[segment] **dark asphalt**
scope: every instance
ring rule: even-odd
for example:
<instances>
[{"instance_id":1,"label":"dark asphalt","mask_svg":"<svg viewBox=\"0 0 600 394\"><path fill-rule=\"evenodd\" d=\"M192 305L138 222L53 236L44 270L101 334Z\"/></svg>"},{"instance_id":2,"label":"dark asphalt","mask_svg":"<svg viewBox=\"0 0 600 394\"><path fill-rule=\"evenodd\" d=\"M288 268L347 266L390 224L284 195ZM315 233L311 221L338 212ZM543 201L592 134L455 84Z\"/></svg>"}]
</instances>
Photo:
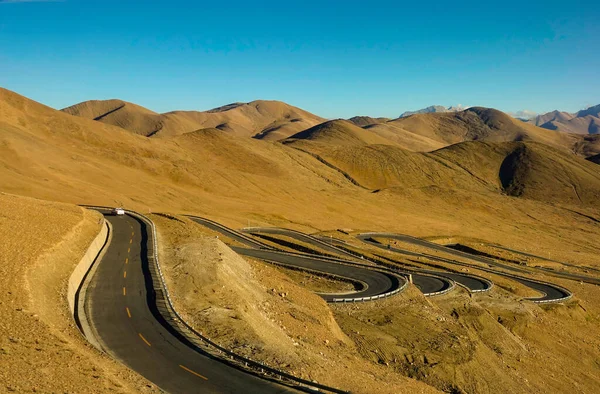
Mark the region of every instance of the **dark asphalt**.
<instances>
[{"instance_id":1,"label":"dark asphalt","mask_svg":"<svg viewBox=\"0 0 600 394\"><path fill-rule=\"evenodd\" d=\"M260 254L257 250L231 247L239 253L258 258L258 255L270 257L262 259L277 263L308 269L310 265L312 270L328 273L363 282L368 284L369 288L377 284L382 290L385 286L379 286L379 279L372 278L373 284L362 280L364 273L359 273L349 269L348 265L332 262L319 256L295 255L293 259L287 254L275 253L275 249L268 245L255 240L247 235L214 222L200 217L189 216L190 219L215 231L220 233L229 238L252 248L257 248L265 253ZM418 289L426 295L440 292L446 290L452 286L451 281L436 274L432 276L413 273L413 282ZM324 245L330 248L330 245L298 232L292 230L276 229L277 233L288 235L288 230L295 239L301 238L302 240L320 247ZM330 250L356 258L356 256L345 251L334 247ZM320 295L328 301L341 296ZM365 266L361 271L375 272L381 274ZM353 293L351 297L365 297L360 293ZM370 291L364 294L376 295Z\"/></svg>"},{"instance_id":2,"label":"dark asphalt","mask_svg":"<svg viewBox=\"0 0 600 394\"><path fill-rule=\"evenodd\" d=\"M262 234L276 234L286 236L317 247L324 251L339 255L348 255L348 252L333 245L311 236L294 230L272 227L267 227L263 228L256 228L242 229L243 232Z\"/></svg>"},{"instance_id":3,"label":"dark asphalt","mask_svg":"<svg viewBox=\"0 0 600 394\"><path fill-rule=\"evenodd\" d=\"M367 288L351 294L351 298L357 298L375 296L393 291L402 286L405 282L403 279L391 274L357 266L349 266L334 262L327 261L320 259L316 256L315 258L279 252L271 250L231 247L235 252L248 257L252 257L267 261L271 261L285 265L335 275L366 284ZM321 297L330 303L335 298L349 297L347 293L341 294L331 294L320 294Z\"/></svg>"},{"instance_id":4,"label":"dark asphalt","mask_svg":"<svg viewBox=\"0 0 600 394\"><path fill-rule=\"evenodd\" d=\"M346 250L335 246L309 235L294 230L279 228L251 228L244 230L249 233L268 234L276 234L285 236L310 244L330 253L347 256L356 259L357 255ZM438 271L413 270L405 272L413 275L413 283L422 293L427 294L439 293L446 290L452 286L451 282L443 278L454 279L447 275L443 275ZM485 283L470 279L469 284L474 285L474 289L477 288L485 287ZM421 275L418 273L425 273L430 275ZM460 279L460 274L454 276Z\"/></svg>"},{"instance_id":5,"label":"dark asphalt","mask_svg":"<svg viewBox=\"0 0 600 394\"><path fill-rule=\"evenodd\" d=\"M414 272L421 272L444 277L452 280L464 286L471 291L484 291L489 290L492 286L492 282L486 279L471 275L450 272L433 270L420 269ZM383 249L401 253L411 256L418 257L429 257L422 254L393 248L387 246L371 239L370 236L357 235L359 239L366 243Z\"/></svg>"},{"instance_id":6,"label":"dark asphalt","mask_svg":"<svg viewBox=\"0 0 600 394\"><path fill-rule=\"evenodd\" d=\"M228 237L229 238L249 247L254 248L263 248L272 249L269 245L265 244L254 239L240 232L233 230L215 222L207 219L195 216L188 216L188 218L195 222L204 226L216 232L218 232Z\"/></svg>"},{"instance_id":7,"label":"dark asphalt","mask_svg":"<svg viewBox=\"0 0 600 394\"><path fill-rule=\"evenodd\" d=\"M491 266L493 266L516 272L521 272L525 273L526 271L520 268L505 264L499 262L490 258L474 255L431 242L418 238L406 235L400 234L380 233L377 237L400 240L400 241L434 250L469 259Z\"/></svg>"},{"instance_id":8,"label":"dark asphalt","mask_svg":"<svg viewBox=\"0 0 600 394\"><path fill-rule=\"evenodd\" d=\"M175 393L296 393L297 391L234 369L198 351L167 324L157 311L147 258L147 236L145 224L130 216L106 216L113 229L112 240L89 285L85 302L85 310L101 344L111 355L167 392Z\"/></svg>"},{"instance_id":9,"label":"dark asphalt","mask_svg":"<svg viewBox=\"0 0 600 394\"><path fill-rule=\"evenodd\" d=\"M536 281L517 275L507 273L493 269L481 267L452 260L426 254L417 253L387 246L370 239L372 237L396 239L407 243L424 247L448 253L492 266L503 268L518 272L527 273L525 270L506 265L489 258L474 255L452 249L447 247L406 235L383 233L369 233L367 234L361 234L357 237L367 243L381 246L379 247L406 255L427 257L429 259L477 269L512 279L543 294L543 296L534 298L526 298L529 300L538 302L543 301L555 301L568 297L572 294L567 290L550 283L544 283Z\"/></svg>"}]
</instances>

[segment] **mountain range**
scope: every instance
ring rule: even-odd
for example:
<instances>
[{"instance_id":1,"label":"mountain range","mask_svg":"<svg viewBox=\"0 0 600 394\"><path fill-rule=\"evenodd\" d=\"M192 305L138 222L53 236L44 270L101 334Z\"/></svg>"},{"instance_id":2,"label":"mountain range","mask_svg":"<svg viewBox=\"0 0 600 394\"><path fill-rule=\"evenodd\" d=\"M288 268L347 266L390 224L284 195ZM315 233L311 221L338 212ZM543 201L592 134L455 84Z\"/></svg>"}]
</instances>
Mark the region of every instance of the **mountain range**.
<instances>
[{"instance_id":1,"label":"mountain range","mask_svg":"<svg viewBox=\"0 0 600 394\"><path fill-rule=\"evenodd\" d=\"M350 186L372 191L414 189L459 186L477 193L503 192L526 198L589 204L600 198L600 174L596 169L600 146L599 138L544 129L515 119L496 109L476 107L457 112L416 114L409 117L387 120L361 127L349 120L328 120L282 102L264 101L230 105L203 112L175 112L159 114L134 104L117 100L90 101L57 111L9 91L0 89L0 177L10 190L50 196L56 188L71 199L93 201L103 196L126 194L130 205L147 200L146 189L162 184L152 204L161 204L177 195L184 208L187 201L197 201L201 196L214 202L214 196L228 196L221 204L254 195L258 202L268 197L274 188L309 203L323 190L344 190ZM270 188L262 187L266 179Z\"/></svg>"},{"instance_id":2,"label":"mountain range","mask_svg":"<svg viewBox=\"0 0 600 394\"><path fill-rule=\"evenodd\" d=\"M583 134L600 134L600 104L574 113L570 113L556 110L536 117L528 121L537 126L551 130L556 130L570 133Z\"/></svg>"},{"instance_id":3,"label":"mountain range","mask_svg":"<svg viewBox=\"0 0 600 394\"><path fill-rule=\"evenodd\" d=\"M464 109L433 106L418 113L394 119L357 116L345 121L338 120L333 123L343 123L346 130L352 127L364 129L379 144L394 145L413 152L428 152L461 142L477 140L495 142L522 141L537 141L556 148L573 152L585 157L600 153L600 141L595 138L586 138L582 135L562 132L558 130L546 130L535 125L517 120L498 110L479 107ZM299 133L326 122L324 118L283 102L259 100L247 103L234 103L206 111L176 111L160 114L130 102L114 99L86 101L66 108L61 112L118 127L146 137L163 138L181 135L205 129L215 129L238 137L277 141L282 141Z\"/></svg>"}]
</instances>

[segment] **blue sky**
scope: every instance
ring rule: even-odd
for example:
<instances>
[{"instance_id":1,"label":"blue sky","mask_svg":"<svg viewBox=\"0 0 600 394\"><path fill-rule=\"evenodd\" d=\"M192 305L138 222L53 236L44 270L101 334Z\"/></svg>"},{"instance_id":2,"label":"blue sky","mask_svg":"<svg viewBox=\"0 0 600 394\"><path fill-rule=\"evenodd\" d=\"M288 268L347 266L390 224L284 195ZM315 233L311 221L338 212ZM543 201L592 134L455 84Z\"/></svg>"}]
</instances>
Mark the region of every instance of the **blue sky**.
<instances>
[{"instance_id":1,"label":"blue sky","mask_svg":"<svg viewBox=\"0 0 600 394\"><path fill-rule=\"evenodd\" d=\"M491 5L484 1L439 2L361 1L188 1L67 0L63 1L0 0L0 85L58 109L88 99L121 98L160 112L178 109L207 109L233 102L260 99L282 100L328 118L362 115L395 117L403 112L434 104L449 105L461 104L494 107L508 112L526 109L541 112L557 109L572 111L600 102L600 23L595 2L563 1L504 1Z\"/></svg>"}]
</instances>

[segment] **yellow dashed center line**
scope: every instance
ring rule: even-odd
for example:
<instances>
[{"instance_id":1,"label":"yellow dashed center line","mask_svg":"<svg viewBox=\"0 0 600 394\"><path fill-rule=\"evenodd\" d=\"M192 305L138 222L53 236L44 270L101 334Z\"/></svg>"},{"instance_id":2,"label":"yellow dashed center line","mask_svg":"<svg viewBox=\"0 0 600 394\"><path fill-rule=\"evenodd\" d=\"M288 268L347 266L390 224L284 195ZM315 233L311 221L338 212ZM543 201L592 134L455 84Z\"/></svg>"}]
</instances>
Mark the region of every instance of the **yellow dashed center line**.
<instances>
[{"instance_id":1,"label":"yellow dashed center line","mask_svg":"<svg viewBox=\"0 0 600 394\"><path fill-rule=\"evenodd\" d=\"M149 341L145 339L141 333L138 334L141 339L149 346L150 346L152 345L148 342Z\"/></svg>"},{"instance_id":2,"label":"yellow dashed center line","mask_svg":"<svg viewBox=\"0 0 600 394\"><path fill-rule=\"evenodd\" d=\"M124 271L123 276L125 279L127 277L127 273L128 272Z\"/></svg>"},{"instance_id":3,"label":"yellow dashed center line","mask_svg":"<svg viewBox=\"0 0 600 394\"><path fill-rule=\"evenodd\" d=\"M205 380L208 380L208 378L204 377L204 376L189 369L182 365L179 365L179 367L190 373L199 377Z\"/></svg>"},{"instance_id":4,"label":"yellow dashed center line","mask_svg":"<svg viewBox=\"0 0 600 394\"><path fill-rule=\"evenodd\" d=\"M131 318L131 313L128 307L126 307L126 311L129 318Z\"/></svg>"},{"instance_id":5,"label":"yellow dashed center line","mask_svg":"<svg viewBox=\"0 0 600 394\"><path fill-rule=\"evenodd\" d=\"M128 252L129 254L131 249L129 248L128 248Z\"/></svg>"},{"instance_id":6,"label":"yellow dashed center line","mask_svg":"<svg viewBox=\"0 0 600 394\"><path fill-rule=\"evenodd\" d=\"M126 296L126 287L123 287L123 295Z\"/></svg>"},{"instance_id":7,"label":"yellow dashed center line","mask_svg":"<svg viewBox=\"0 0 600 394\"><path fill-rule=\"evenodd\" d=\"M128 260L130 259L126 258L125 260L125 264L128 264Z\"/></svg>"},{"instance_id":8,"label":"yellow dashed center line","mask_svg":"<svg viewBox=\"0 0 600 394\"><path fill-rule=\"evenodd\" d=\"M130 244L132 244L133 239L130 239Z\"/></svg>"}]
</instances>

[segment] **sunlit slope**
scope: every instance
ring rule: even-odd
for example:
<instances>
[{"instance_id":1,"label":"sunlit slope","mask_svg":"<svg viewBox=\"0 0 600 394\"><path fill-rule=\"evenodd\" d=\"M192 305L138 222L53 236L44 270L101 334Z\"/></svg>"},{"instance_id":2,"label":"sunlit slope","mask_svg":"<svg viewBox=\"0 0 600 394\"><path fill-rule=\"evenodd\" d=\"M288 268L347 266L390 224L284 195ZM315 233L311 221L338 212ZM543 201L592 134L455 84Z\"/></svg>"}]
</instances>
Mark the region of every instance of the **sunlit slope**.
<instances>
[{"instance_id":1,"label":"sunlit slope","mask_svg":"<svg viewBox=\"0 0 600 394\"><path fill-rule=\"evenodd\" d=\"M103 101L87 101L62 110L69 114L99 121L108 124L121 127L132 132L146 136L165 137L178 135L204 128L215 128L245 137L254 136L265 139L281 139L324 121L322 118L282 102L274 101L256 101L249 103L237 103L202 112L198 111L176 111L163 114L158 114L137 105L117 100L107 100Z\"/></svg>"},{"instance_id":2,"label":"sunlit slope","mask_svg":"<svg viewBox=\"0 0 600 394\"><path fill-rule=\"evenodd\" d=\"M63 109L63 111L69 114L91 119L107 124L117 126L141 135L148 136L152 135L161 129L162 125L159 114L137 105L120 100L112 99L114 100L98 100L88 101Z\"/></svg>"},{"instance_id":3,"label":"sunlit slope","mask_svg":"<svg viewBox=\"0 0 600 394\"><path fill-rule=\"evenodd\" d=\"M349 121L360 127L364 127L373 125L383 123L390 121L390 119L381 117L375 118L367 116L355 116L353 117L348 119L348 122Z\"/></svg>"},{"instance_id":4,"label":"sunlit slope","mask_svg":"<svg viewBox=\"0 0 600 394\"><path fill-rule=\"evenodd\" d=\"M407 149L417 151L429 151L460 142L477 140L491 142L530 141L539 142L569 151L580 137L540 128L517 120L498 110L479 107L474 107L463 111L452 113L438 113L418 114L370 127L370 130L392 140L393 134L398 136L394 139Z\"/></svg>"},{"instance_id":5,"label":"sunlit slope","mask_svg":"<svg viewBox=\"0 0 600 394\"><path fill-rule=\"evenodd\" d=\"M338 119L326 122L290 136L287 141L299 140L308 141L312 141L333 146L349 145L384 144L395 145L395 143L377 134L359 127L347 120Z\"/></svg>"},{"instance_id":6,"label":"sunlit slope","mask_svg":"<svg viewBox=\"0 0 600 394\"><path fill-rule=\"evenodd\" d=\"M334 132L326 133L327 129L322 131L318 138L311 138L315 135L303 132L285 141L286 145L311 153L338 170L357 184L365 188L375 190L399 188L410 189L424 189L432 187L447 189L457 188L482 193L505 193L512 196L528 198L549 202L558 202L572 204L595 204L600 196L600 174L592 163L565 151L534 142L493 142L473 141L457 144L429 153L411 152L393 145L367 144L359 140L347 130L345 139L337 128ZM327 143L334 137L338 143Z\"/></svg>"},{"instance_id":7,"label":"sunlit slope","mask_svg":"<svg viewBox=\"0 0 600 394\"><path fill-rule=\"evenodd\" d=\"M6 90L0 90L0 183L4 191L63 201L139 206L158 206L176 208L201 206L203 202L211 202L254 205L264 201L275 204L289 204L293 199L313 201L313 193L353 186L338 173L305 154L278 144L234 136L218 130L204 130L169 139L147 138L101 122L71 116L42 105ZM285 189L286 193L273 192Z\"/></svg>"}]
</instances>

